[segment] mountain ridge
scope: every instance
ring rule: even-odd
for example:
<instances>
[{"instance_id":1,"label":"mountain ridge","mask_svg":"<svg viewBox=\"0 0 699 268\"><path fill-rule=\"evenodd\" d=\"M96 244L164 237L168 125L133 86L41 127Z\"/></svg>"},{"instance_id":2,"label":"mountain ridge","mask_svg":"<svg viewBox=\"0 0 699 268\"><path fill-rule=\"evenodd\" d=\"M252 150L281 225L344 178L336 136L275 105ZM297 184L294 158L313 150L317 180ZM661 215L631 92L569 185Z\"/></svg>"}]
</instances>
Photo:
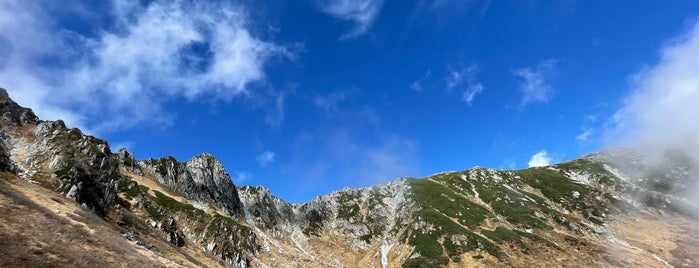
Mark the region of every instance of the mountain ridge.
<instances>
[{"instance_id":1,"label":"mountain ridge","mask_svg":"<svg viewBox=\"0 0 699 268\"><path fill-rule=\"evenodd\" d=\"M197 255L211 265L227 265L241 267L280 267L291 266L340 267L526 266L535 263L560 265L566 263L600 266L691 266L697 264L690 248L699 245L696 229L680 225L696 222L696 216L685 208L692 207L679 186L690 183L696 167L674 167L659 177L639 178L648 172L629 173L645 164L625 168L606 160L614 151L586 155L578 159L545 167L502 171L478 167L462 171L442 172L423 178L404 178L365 188L344 188L300 204L291 204L273 195L263 186L236 186L219 161L206 152L181 163L172 157L140 160L126 150L112 152L107 142L84 134L78 129L68 129L62 121L41 121L28 109L17 104L0 88L0 171L48 189L94 213L115 230L137 241L141 238L167 241L175 251L166 251L162 243L147 250L165 259ZM660 250L638 238L621 236L638 227L628 226L628 221L635 217L683 239L661 239L665 248ZM179 260L178 265L205 265L200 263Z\"/></svg>"}]
</instances>

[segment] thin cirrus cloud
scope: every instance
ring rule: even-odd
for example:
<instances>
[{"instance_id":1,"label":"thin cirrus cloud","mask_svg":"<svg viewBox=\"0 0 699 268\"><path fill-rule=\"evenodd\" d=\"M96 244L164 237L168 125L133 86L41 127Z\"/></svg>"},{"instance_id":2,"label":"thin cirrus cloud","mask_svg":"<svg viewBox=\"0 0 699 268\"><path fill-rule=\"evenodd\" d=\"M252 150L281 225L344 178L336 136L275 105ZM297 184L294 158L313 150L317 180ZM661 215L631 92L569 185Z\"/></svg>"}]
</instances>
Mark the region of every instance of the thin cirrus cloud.
<instances>
[{"instance_id":1,"label":"thin cirrus cloud","mask_svg":"<svg viewBox=\"0 0 699 268\"><path fill-rule=\"evenodd\" d=\"M447 91L451 91L456 89L460 89L462 96L461 100L469 106L471 106L474 99L476 95L480 94L484 91L484 87L476 78L479 68L477 64L472 64L466 67L465 67L458 71L450 70L447 75L445 79Z\"/></svg>"},{"instance_id":2,"label":"thin cirrus cloud","mask_svg":"<svg viewBox=\"0 0 699 268\"><path fill-rule=\"evenodd\" d=\"M467 88L467 89L462 92L462 101L464 101L469 106L471 106L473 100L476 95L482 93L484 89L484 88L481 83L476 83L474 84L469 84Z\"/></svg>"},{"instance_id":3,"label":"thin cirrus cloud","mask_svg":"<svg viewBox=\"0 0 699 268\"><path fill-rule=\"evenodd\" d=\"M231 176L234 183L240 185L248 182L252 179L252 175L250 173L242 171L233 171Z\"/></svg>"},{"instance_id":4,"label":"thin cirrus cloud","mask_svg":"<svg viewBox=\"0 0 699 268\"><path fill-rule=\"evenodd\" d=\"M359 88L353 87L346 90L340 90L329 93L324 95L320 94L315 94L311 100L314 105L322 110L327 114L329 114L340 110L340 105L349 97L361 91Z\"/></svg>"},{"instance_id":5,"label":"thin cirrus cloud","mask_svg":"<svg viewBox=\"0 0 699 268\"><path fill-rule=\"evenodd\" d=\"M40 9L41 5L30 5L18 0L7 0L0 4L0 39L5 52L0 69L0 81L22 104L37 108L40 117L50 119L63 118L71 125L99 131L110 131L120 128L129 128L143 123L166 124L175 116L162 110L168 99L183 97L193 100L220 100L250 93L250 84L265 80L264 68L273 57L294 57L288 47L259 39L248 28L249 21L244 8L227 3L207 4L190 1L154 1L144 5L141 1L113 1L108 14L98 14L113 17L115 23L107 28L94 28L95 36L87 36L64 28L55 28L57 24L48 20L51 10ZM52 59L52 64L45 64L46 59Z\"/></svg>"},{"instance_id":6,"label":"thin cirrus cloud","mask_svg":"<svg viewBox=\"0 0 699 268\"><path fill-rule=\"evenodd\" d=\"M281 169L294 174L301 174L305 180L298 182L309 186L321 184L326 179L332 177L343 185L362 187L398 178L416 174L420 163L417 154L419 149L417 142L409 138L382 131L370 133L364 133L366 125L354 125L350 127L332 127L316 129L312 132L307 132L297 136L292 144L293 148L291 157L292 161L284 163ZM325 156L317 159L316 155Z\"/></svg>"},{"instance_id":7,"label":"thin cirrus cloud","mask_svg":"<svg viewBox=\"0 0 699 268\"><path fill-rule=\"evenodd\" d=\"M590 137L594 134L594 128L586 126L585 126L581 128L581 133L579 134L575 137L576 141L580 142L582 142L580 143L589 141Z\"/></svg>"},{"instance_id":8,"label":"thin cirrus cloud","mask_svg":"<svg viewBox=\"0 0 699 268\"><path fill-rule=\"evenodd\" d=\"M352 29L340 37L341 40L356 38L364 34L368 31L379 16L383 4L383 0L324 0L319 3L321 11L337 19L344 21L348 21L354 24Z\"/></svg>"},{"instance_id":9,"label":"thin cirrus cloud","mask_svg":"<svg viewBox=\"0 0 699 268\"><path fill-rule=\"evenodd\" d=\"M521 101L522 106L533 103L544 103L550 101L554 94L554 90L549 83L550 78L555 72L555 68L558 61L557 59L546 59L535 65L527 67L520 68L513 71L514 76L520 79L520 84L519 89L523 95L522 102Z\"/></svg>"},{"instance_id":10,"label":"thin cirrus cloud","mask_svg":"<svg viewBox=\"0 0 699 268\"><path fill-rule=\"evenodd\" d=\"M276 155L274 152L268 151L266 151L262 153L256 158L256 160L259 164L262 167L266 167L272 164L275 160Z\"/></svg>"},{"instance_id":11,"label":"thin cirrus cloud","mask_svg":"<svg viewBox=\"0 0 699 268\"><path fill-rule=\"evenodd\" d=\"M423 83L429 78L431 74L431 70L428 70L423 77L418 80L411 83L410 88L415 91L418 92L422 91L424 90Z\"/></svg>"}]
</instances>

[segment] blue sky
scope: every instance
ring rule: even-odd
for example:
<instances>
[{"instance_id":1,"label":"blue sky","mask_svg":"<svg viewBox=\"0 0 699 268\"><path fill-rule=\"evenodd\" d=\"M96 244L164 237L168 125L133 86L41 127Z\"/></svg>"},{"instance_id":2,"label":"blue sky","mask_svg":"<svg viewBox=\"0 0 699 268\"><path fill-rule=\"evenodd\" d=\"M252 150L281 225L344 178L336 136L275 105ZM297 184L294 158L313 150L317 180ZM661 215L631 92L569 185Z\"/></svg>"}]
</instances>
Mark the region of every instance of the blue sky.
<instances>
[{"instance_id":1,"label":"blue sky","mask_svg":"<svg viewBox=\"0 0 699 268\"><path fill-rule=\"evenodd\" d=\"M633 139L653 140L670 117L656 116L684 114L674 125L691 124L698 110L674 110L698 102L695 58L699 59L697 20L699 1L404 1L358 0L278 1L33 1L9 0L0 2L0 84L21 104L32 108L44 119L64 119L68 125L108 140L114 150L124 146L141 159L171 155L182 162L205 151L219 157L237 185L263 185L290 202L302 202L345 186L362 187L405 176L420 177L443 171L468 169L474 166L511 169L564 161ZM677 133L696 133L694 128L677 128Z\"/></svg>"}]
</instances>

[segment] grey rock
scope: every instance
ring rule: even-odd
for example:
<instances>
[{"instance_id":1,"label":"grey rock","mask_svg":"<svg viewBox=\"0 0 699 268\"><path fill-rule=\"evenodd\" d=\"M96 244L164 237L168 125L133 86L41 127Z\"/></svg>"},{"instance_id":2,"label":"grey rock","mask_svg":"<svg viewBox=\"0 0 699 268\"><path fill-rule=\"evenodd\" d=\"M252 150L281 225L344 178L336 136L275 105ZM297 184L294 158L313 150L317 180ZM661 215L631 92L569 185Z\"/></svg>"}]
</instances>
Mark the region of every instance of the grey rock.
<instances>
[{"instance_id":1,"label":"grey rock","mask_svg":"<svg viewBox=\"0 0 699 268\"><path fill-rule=\"evenodd\" d=\"M0 88L0 120L5 124L13 124L19 126L34 124L38 123L39 121L38 117L33 113L31 109L22 107L12 100L9 96L7 92L4 88Z\"/></svg>"},{"instance_id":2,"label":"grey rock","mask_svg":"<svg viewBox=\"0 0 699 268\"><path fill-rule=\"evenodd\" d=\"M9 138L7 136L4 132L0 132L0 171L16 172L16 168L12 162L10 158L10 156L9 152L11 151L9 143L7 142Z\"/></svg>"},{"instance_id":3,"label":"grey rock","mask_svg":"<svg viewBox=\"0 0 699 268\"><path fill-rule=\"evenodd\" d=\"M170 218L167 225L168 241L172 244L178 247L180 247L184 246L184 242L185 240L182 235L178 228L177 222L174 218Z\"/></svg>"},{"instance_id":4,"label":"grey rock","mask_svg":"<svg viewBox=\"0 0 699 268\"><path fill-rule=\"evenodd\" d=\"M78 186L79 185L72 185L70 188L70 189L66 195L66 197L70 199L75 200L76 197L79 189Z\"/></svg>"},{"instance_id":5,"label":"grey rock","mask_svg":"<svg viewBox=\"0 0 699 268\"><path fill-rule=\"evenodd\" d=\"M191 200L203 202L210 202L217 206L225 213L233 217L243 216L243 208L241 203L235 186L232 181L230 176L223 167L220 161L211 155L205 153L194 157L187 162L181 163L172 157L166 157L158 159L152 159L138 162L138 166L145 173L152 175L161 183L174 191Z\"/></svg>"},{"instance_id":6,"label":"grey rock","mask_svg":"<svg viewBox=\"0 0 699 268\"><path fill-rule=\"evenodd\" d=\"M269 231L273 236L278 236L280 231L284 230L288 232L293 230L293 226L297 225L305 220L300 219L301 215L297 215L294 211L299 209L300 205L293 205L271 194L269 190L262 186L253 187L251 186L244 186L239 189L239 195L245 209L246 219L248 223Z\"/></svg>"}]
</instances>

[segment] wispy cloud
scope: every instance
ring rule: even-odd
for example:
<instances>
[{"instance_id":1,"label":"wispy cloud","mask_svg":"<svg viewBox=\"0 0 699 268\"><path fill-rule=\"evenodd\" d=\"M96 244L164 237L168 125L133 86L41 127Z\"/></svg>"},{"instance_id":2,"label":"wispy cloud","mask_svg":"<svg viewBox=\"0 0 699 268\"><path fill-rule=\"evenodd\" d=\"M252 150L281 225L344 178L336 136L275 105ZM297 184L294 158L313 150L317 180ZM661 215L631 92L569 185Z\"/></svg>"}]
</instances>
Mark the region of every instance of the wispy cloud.
<instances>
[{"instance_id":1,"label":"wispy cloud","mask_svg":"<svg viewBox=\"0 0 699 268\"><path fill-rule=\"evenodd\" d=\"M422 91L423 89L422 83L429 78L431 74L431 70L428 70L423 77L418 80L414 82L410 85L410 88L415 91L418 92Z\"/></svg>"},{"instance_id":2,"label":"wispy cloud","mask_svg":"<svg viewBox=\"0 0 699 268\"><path fill-rule=\"evenodd\" d=\"M349 127L338 127L334 128L325 128L299 136L295 142L293 161L287 164L286 168L296 174L303 174L308 183L315 183L331 178L345 182L340 184L351 186L366 186L394 179L399 177L415 175L418 170L417 152L418 148L416 141L385 132L366 134ZM371 137L372 142L367 142L367 137ZM314 155L323 155L323 158L318 158Z\"/></svg>"},{"instance_id":3,"label":"wispy cloud","mask_svg":"<svg viewBox=\"0 0 699 268\"><path fill-rule=\"evenodd\" d=\"M284 111L286 95L284 94L278 94L271 99L271 103L265 109L267 110L267 114L265 117L265 123L271 126L275 127L280 125L284 119Z\"/></svg>"},{"instance_id":4,"label":"wispy cloud","mask_svg":"<svg viewBox=\"0 0 699 268\"><path fill-rule=\"evenodd\" d=\"M259 164L262 167L266 167L272 164L275 160L276 153L270 151L266 151L262 153L256 158L256 160Z\"/></svg>"},{"instance_id":5,"label":"wispy cloud","mask_svg":"<svg viewBox=\"0 0 699 268\"><path fill-rule=\"evenodd\" d=\"M292 142L288 143L285 151L289 152L288 161L280 162L280 170L304 179L298 182L300 189L307 189L311 192L317 192L319 188L335 187L341 185L356 187L367 186L405 176L417 176L419 171L418 144L414 139L381 129L381 119L368 107L352 109L344 107L338 110L333 120L333 125L325 125L306 131L295 136ZM327 184L331 180L338 183Z\"/></svg>"},{"instance_id":6,"label":"wispy cloud","mask_svg":"<svg viewBox=\"0 0 699 268\"><path fill-rule=\"evenodd\" d=\"M480 19L487 11L492 3L492 0L466 0L468 1L460 0L422 0L417 3L417 8L420 10L426 9L435 12L462 12L472 10L477 14L476 21Z\"/></svg>"},{"instance_id":7,"label":"wispy cloud","mask_svg":"<svg viewBox=\"0 0 699 268\"><path fill-rule=\"evenodd\" d=\"M528 104L537 102L544 103L549 101L554 96L554 89L549 84L550 76L555 73L555 67L558 62L556 59L546 59L533 66L520 68L513 71L513 75L521 80L519 89L523 95L522 104L523 106Z\"/></svg>"},{"instance_id":8,"label":"wispy cloud","mask_svg":"<svg viewBox=\"0 0 699 268\"><path fill-rule=\"evenodd\" d=\"M594 38L591 42L591 45L594 47L599 47L603 45L603 43L602 39L598 38Z\"/></svg>"},{"instance_id":9,"label":"wispy cloud","mask_svg":"<svg viewBox=\"0 0 699 268\"><path fill-rule=\"evenodd\" d=\"M315 94L311 99L312 103L319 108L323 110L326 114L334 112L340 110L340 104L352 95L360 91L360 89L355 87L350 88L345 90L340 90L331 92L327 94Z\"/></svg>"},{"instance_id":10,"label":"wispy cloud","mask_svg":"<svg viewBox=\"0 0 699 268\"><path fill-rule=\"evenodd\" d=\"M143 123L166 124L175 116L163 111L164 102L182 96L192 100L220 100L250 93L250 84L265 80L264 68L272 57L293 57L287 47L256 38L248 28L248 18L243 7L221 2L213 4L190 1L153 1L144 6L141 1L113 1L110 12L115 24L107 28L93 29L97 36L85 36L67 29L58 28L46 11L36 5L17 0L7 0L0 4L0 37L9 52L0 65L0 81L21 103L35 107L42 118L55 119L58 115L73 125L82 125L101 131L133 127ZM52 59L52 64L45 64L46 59Z\"/></svg>"},{"instance_id":11,"label":"wispy cloud","mask_svg":"<svg viewBox=\"0 0 699 268\"><path fill-rule=\"evenodd\" d=\"M585 126L581 128L581 133L579 134L575 137L576 141L581 142L587 142L594 133L594 128L588 127L589 126Z\"/></svg>"},{"instance_id":12,"label":"wispy cloud","mask_svg":"<svg viewBox=\"0 0 699 268\"><path fill-rule=\"evenodd\" d=\"M528 167L539 167L551 165L552 162L554 161L553 158L548 155L547 151L543 150L533 154L528 163Z\"/></svg>"},{"instance_id":13,"label":"wispy cloud","mask_svg":"<svg viewBox=\"0 0 699 268\"><path fill-rule=\"evenodd\" d=\"M351 39L362 35L367 32L378 17L384 0L320 0L320 7L323 12L340 20L353 22L354 28L340 37L340 39Z\"/></svg>"},{"instance_id":14,"label":"wispy cloud","mask_svg":"<svg viewBox=\"0 0 699 268\"><path fill-rule=\"evenodd\" d=\"M465 67L458 71L452 70L449 71L445 79L445 82L447 87L447 91L451 91L455 89L461 89L462 96L462 100L469 106L471 106L473 100L476 95L481 93L484 91L484 87L478 80L477 82L476 76L479 70L478 65L472 64L466 67Z\"/></svg>"},{"instance_id":15,"label":"wispy cloud","mask_svg":"<svg viewBox=\"0 0 699 268\"><path fill-rule=\"evenodd\" d=\"M496 168L500 169L513 170L517 168L517 164L515 160L513 159L505 159L503 163L502 163Z\"/></svg>"},{"instance_id":16,"label":"wispy cloud","mask_svg":"<svg viewBox=\"0 0 699 268\"><path fill-rule=\"evenodd\" d=\"M469 84L467 88L462 93L462 101L466 102L468 106L471 106L473 100L475 96L475 95L479 94L483 92L484 88L481 83L476 83L474 84Z\"/></svg>"},{"instance_id":17,"label":"wispy cloud","mask_svg":"<svg viewBox=\"0 0 699 268\"><path fill-rule=\"evenodd\" d=\"M110 146L111 150L115 151L124 148L122 149L126 149L130 151L133 151L134 147L134 142L128 141L121 141L123 142L110 143Z\"/></svg>"},{"instance_id":18,"label":"wispy cloud","mask_svg":"<svg viewBox=\"0 0 699 268\"><path fill-rule=\"evenodd\" d=\"M252 174L242 171L234 171L231 177L232 177L233 182L239 186L243 184L244 183L249 182L252 178Z\"/></svg>"}]
</instances>

